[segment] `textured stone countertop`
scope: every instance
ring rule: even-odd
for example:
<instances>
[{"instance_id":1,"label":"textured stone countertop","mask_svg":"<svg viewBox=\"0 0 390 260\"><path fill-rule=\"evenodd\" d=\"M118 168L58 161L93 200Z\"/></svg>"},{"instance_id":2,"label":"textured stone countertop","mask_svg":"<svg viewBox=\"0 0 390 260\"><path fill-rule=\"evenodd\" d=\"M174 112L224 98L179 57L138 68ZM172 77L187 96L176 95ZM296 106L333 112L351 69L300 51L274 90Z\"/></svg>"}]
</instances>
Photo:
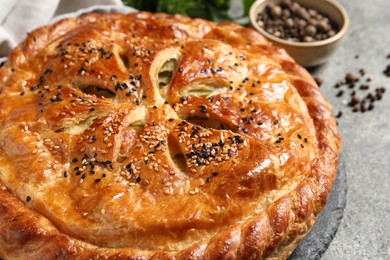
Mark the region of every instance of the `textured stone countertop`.
<instances>
[{"instance_id":1,"label":"textured stone countertop","mask_svg":"<svg viewBox=\"0 0 390 260\"><path fill-rule=\"evenodd\" d=\"M325 94L334 108L334 114L341 110L344 114L338 121L343 140L343 156L345 163L348 186L347 202L343 219L336 235L322 259L326 260L343 259L390 259L390 77L386 77L383 72L390 62L387 56L390 52L390 0L357 1L349 0L338 0L348 12L351 21L349 32L342 45L325 65L310 71L315 75L321 75L324 79L321 89ZM369 90L359 90L360 82L355 88L358 96L362 98L378 87L386 87L386 92L381 100L374 103L375 107L372 111L353 113L351 108L346 105L350 98L351 89L346 86L342 87L345 91L343 97L335 97L339 90L334 87L335 83L344 77L347 72L351 71L358 75L361 68L365 69L367 74L372 75L372 79Z\"/></svg>"},{"instance_id":2,"label":"textured stone countertop","mask_svg":"<svg viewBox=\"0 0 390 260\"><path fill-rule=\"evenodd\" d=\"M343 218L335 237L321 259L323 260L390 259L390 77L386 77L383 72L390 60L387 56L390 52L390 0L338 0L346 9L350 17L350 26L349 31L342 45L326 64L312 70L311 73L325 78L321 88L322 92L326 95L333 107L335 116L340 110L344 115L338 120L343 139L343 157L346 171L348 187L347 200ZM374 103L375 107L372 111L362 112L352 112L352 108L347 105L352 90L346 86L342 87L345 91L342 97L336 97L339 90L333 86L340 80L344 78L346 73L351 71L358 75L361 68L365 69L367 74L372 75L372 79L369 90L359 90L360 82L355 88L358 96L363 97L370 92L375 92L375 88L384 86L386 90L381 100Z\"/></svg>"}]
</instances>

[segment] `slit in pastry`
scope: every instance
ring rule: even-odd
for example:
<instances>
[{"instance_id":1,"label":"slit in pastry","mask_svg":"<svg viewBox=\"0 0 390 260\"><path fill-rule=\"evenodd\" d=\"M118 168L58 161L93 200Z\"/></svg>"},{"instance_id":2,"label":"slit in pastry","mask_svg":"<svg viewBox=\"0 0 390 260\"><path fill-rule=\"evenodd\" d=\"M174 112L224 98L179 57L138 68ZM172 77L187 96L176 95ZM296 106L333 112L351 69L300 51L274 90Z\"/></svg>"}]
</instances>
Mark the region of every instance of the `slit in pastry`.
<instances>
[{"instance_id":1,"label":"slit in pastry","mask_svg":"<svg viewBox=\"0 0 390 260\"><path fill-rule=\"evenodd\" d=\"M167 100L167 98L170 86L174 78L179 66L181 54L179 48L168 48L161 51L156 55L154 60L151 66L150 73L150 77L154 80L155 89L161 98L158 102L163 102Z\"/></svg>"},{"instance_id":2,"label":"slit in pastry","mask_svg":"<svg viewBox=\"0 0 390 260\"><path fill-rule=\"evenodd\" d=\"M169 138L168 140L168 144L170 157L175 167L179 172L183 173L187 173L187 163L185 157L180 149L180 148L177 142L173 138Z\"/></svg>"},{"instance_id":3,"label":"slit in pastry","mask_svg":"<svg viewBox=\"0 0 390 260\"><path fill-rule=\"evenodd\" d=\"M194 125L197 125L207 129L226 130L230 130L227 126L222 123L218 121L206 118L194 117L189 117L185 119L188 122Z\"/></svg>"},{"instance_id":4,"label":"slit in pastry","mask_svg":"<svg viewBox=\"0 0 390 260\"><path fill-rule=\"evenodd\" d=\"M126 67L128 70L130 67L130 62L128 58L128 57L120 55L121 56L119 56L122 61L122 62L125 68Z\"/></svg>"},{"instance_id":5,"label":"slit in pastry","mask_svg":"<svg viewBox=\"0 0 390 260\"><path fill-rule=\"evenodd\" d=\"M117 162L121 162L125 161L129 153L133 148L137 142L138 136L143 130L147 120L147 111L146 107L141 105L134 110L127 116L125 125L117 136L117 140L120 145L120 148L117 155Z\"/></svg>"},{"instance_id":6,"label":"slit in pastry","mask_svg":"<svg viewBox=\"0 0 390 260\"><path fill-rule=\"evenodd\" d=\"M217 87L212 85L206 84L198 84L187 88L182 92L182 96L194 96L204 98L208 98L215 95L227 93L229 89L228 87Z\"/></svg>"},{"instance_id":7,"label":"slit in pastry","mask_svg":"<svg viewBox=\"0 0 390 260\"><path fill-rule=\"evenodd\" d=\"M170 82L172 78L173 74L176 69L177 65L177 59L173 58L168 60L160 67L158 74L158 85L160 90L160 94L163 95L164 95L166 90L165 88Z\"/></svg>"},{"instance_id":8,"label":"slit in pastry","mask_svg":"<svg viewBox=\"0 0 390 260\"><path fill-rule=\"evenodd\" d=\"M100 87L95 85L88 85L86 86L80 86L79 89L84 93L89 95L93 95L97 97L102 98L102 97L111 99L115 97L115 93L105 88Z\"/></svg>"},{"instance_id":9,"label":"slit in pastry","mask_svg":"<svg viewBox=\"0 0 390 260\"><path fill-rule=\"evenodd\" d=\"M97 116L92 116L88 118L77 123L77 124L59 129L57 132L64 132L75 135L83 132L92 125L94 121L99 117Z\"/></svg>"}]
</instances>

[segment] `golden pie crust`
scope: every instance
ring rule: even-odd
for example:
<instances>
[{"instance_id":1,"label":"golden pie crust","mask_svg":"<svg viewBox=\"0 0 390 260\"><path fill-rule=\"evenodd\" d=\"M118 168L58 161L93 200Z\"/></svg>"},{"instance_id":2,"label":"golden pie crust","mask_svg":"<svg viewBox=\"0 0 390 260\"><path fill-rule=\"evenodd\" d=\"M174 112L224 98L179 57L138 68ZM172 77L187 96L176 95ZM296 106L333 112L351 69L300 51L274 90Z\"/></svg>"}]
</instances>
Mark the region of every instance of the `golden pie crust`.
<instances>
[{"instance_id":1,"label":"golden pie crust","mask_svg":"<svg viewBox=\"0 0 390 260\"><path fill-rule=\"evenodd\" d=\"M69 18L31 32L24 41L12 51L8 60L0 69L0 255L4 259L87 259L237 259L286 258L309 230L324 206L336 175L341 144L340 136L330 106L311 76L288 56L285 51L274 46L253 30L231 23L217 23L181 16L141 12L128 14L87 14L77 18Z\"/></svg>"}]
</instances>

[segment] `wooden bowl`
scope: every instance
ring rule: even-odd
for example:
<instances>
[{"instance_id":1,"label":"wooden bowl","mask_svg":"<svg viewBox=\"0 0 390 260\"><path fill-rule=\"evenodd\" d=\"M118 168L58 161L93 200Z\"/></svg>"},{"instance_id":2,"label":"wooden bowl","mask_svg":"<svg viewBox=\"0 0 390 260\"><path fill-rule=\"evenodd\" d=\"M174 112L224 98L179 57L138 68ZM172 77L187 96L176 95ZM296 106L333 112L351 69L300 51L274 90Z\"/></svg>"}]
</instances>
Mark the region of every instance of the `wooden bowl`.
<instances>
[{"instance_id":1,"label":"wooden bowl","mask_svg":"<svg viewBox=\"0 0 390 260\"><path fill-rule=\"evenodd\" d=\"M303 6L303 7L315 9L326 16L338 26L339 30L334 36L323 40L308 42L295 42L279 38L266 32L257 22L257 15L262 12L265 7L271 3L276 4L280 4L283 0L257 0L251 7L249 15L251 26L276 45L283 48L301 65L305 67L311 67L323 64L334 52L340 44L342 39L346 35L349 25L349 18L347 13L343 7L334 0L293 0L296 2Z\"/></svg>"}]
</instances>

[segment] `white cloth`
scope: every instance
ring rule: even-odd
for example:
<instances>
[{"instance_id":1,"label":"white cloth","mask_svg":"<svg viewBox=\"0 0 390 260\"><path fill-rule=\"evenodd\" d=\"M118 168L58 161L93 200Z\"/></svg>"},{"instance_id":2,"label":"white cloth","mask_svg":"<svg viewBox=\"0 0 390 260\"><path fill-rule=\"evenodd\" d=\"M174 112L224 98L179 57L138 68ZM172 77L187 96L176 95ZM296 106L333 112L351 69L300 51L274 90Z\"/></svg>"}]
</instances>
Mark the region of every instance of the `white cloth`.
<instances>
[{"instance_id":1,"label":"white cloth","mask_svg":"<svg viewBox=\"0 0 390 260\"><path fill-rule=\"evenodd\" d=\"M25 38L27 33L39 27L56 21L61 18L72 16L73 17L77 16L83 13L95 11L96 12L121 12L125 13L135 11L135 9L123 5L122 0L0 0L0 61L5 59L11 50L20 42Z\"/></svg>"}]
</instances>

